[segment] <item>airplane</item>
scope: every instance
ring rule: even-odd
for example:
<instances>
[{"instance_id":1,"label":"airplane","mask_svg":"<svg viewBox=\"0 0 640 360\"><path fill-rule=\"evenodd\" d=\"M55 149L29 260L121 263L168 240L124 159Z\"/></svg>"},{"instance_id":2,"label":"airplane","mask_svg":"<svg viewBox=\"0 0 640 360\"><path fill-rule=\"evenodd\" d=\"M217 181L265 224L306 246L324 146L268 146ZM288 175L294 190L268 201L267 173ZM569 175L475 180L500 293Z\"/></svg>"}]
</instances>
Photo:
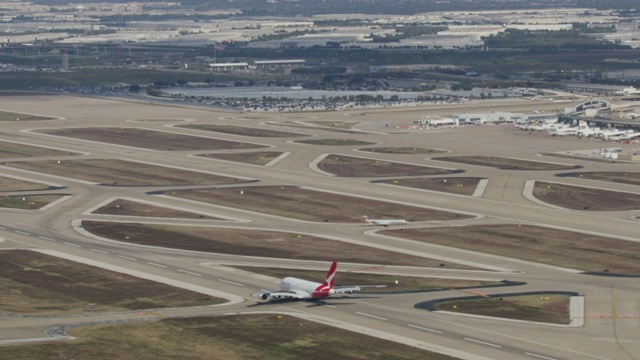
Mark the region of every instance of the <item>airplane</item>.
<instances>
[{"instance_id":1,"label":"airplane","mask_svg":"<svg viewBox=\"0 0 640 360\"><path fill-rule=\"evenodd\" d=\"M272 299L276 300L283 299L306 300L317 300L325 298L338 293L343 293L350 294L359 291L363 288L383 288L387 285L367 285L345 286L334 287L334 282L338 263L334 261L331 266L323 284L292 277L286 277L281 280L279 289L270 291L268 290L263 290L257 293L252 293L250 297L256 297L263 300Z\"/></svg>"},{"instance_id":2,"label":"airplane","mask_svg":"<svg viewBox=\"0 0 640 360\"><path fill-rule=\"evenodd\" d=\"M408 223L406 220L402 219L369 219L367 215L363 215L363 221L366 223L371 225L375 225L387 227L391 225L407 225Z\"/></svg>"}]
</instances>

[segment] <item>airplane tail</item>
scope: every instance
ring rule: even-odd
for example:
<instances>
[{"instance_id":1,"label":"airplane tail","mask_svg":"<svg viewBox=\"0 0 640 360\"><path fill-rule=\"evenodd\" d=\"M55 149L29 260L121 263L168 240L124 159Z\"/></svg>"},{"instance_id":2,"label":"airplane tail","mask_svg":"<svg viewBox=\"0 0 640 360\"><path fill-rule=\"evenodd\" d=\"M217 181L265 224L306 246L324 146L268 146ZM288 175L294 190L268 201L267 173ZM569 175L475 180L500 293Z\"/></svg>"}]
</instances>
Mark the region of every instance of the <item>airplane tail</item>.
<instances>
[{"instance_id":1,"label":"airplane tail","mask_svg":"<svg viewBox=\"0 0 640 360\"><path fill-rule=\"evenodd\" d=\"M324 282L320 288L329 290L333 289L334 285L335 276L337 268L337 262L334 261L331 266Z\"/></svg>"},{"instance_id":2,"label":"airplane tail","mask_svg":"<svg viewBox=\"0 0 640 360\"><path fill-rule=\"evenodd\" d=\"M363 218L363 222L368 223L366 224L371 224L371 222L367 215L363 215L362 218Z\"/></svg>"}]
</instances>

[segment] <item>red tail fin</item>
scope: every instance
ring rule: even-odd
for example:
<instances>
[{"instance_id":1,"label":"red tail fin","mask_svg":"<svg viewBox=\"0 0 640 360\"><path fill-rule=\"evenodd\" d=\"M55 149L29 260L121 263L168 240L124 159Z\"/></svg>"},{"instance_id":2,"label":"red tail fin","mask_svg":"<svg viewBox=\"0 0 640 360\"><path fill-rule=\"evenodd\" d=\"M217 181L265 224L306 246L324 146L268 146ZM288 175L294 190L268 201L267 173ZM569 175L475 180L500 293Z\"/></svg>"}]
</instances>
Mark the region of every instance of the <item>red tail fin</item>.
<instances>
[{"instance_id":1,"label":"red tail fin","mask_svg":"<svg viewBox=\"0 0 640 360\"><path fill-rule=\"evenodd\" d=\"M323 284L316 289L316 291L327 291L333 289L336 271L337 269L337 262L334 261L331 266L325 280Z\"/></svg>"}]
</instances>

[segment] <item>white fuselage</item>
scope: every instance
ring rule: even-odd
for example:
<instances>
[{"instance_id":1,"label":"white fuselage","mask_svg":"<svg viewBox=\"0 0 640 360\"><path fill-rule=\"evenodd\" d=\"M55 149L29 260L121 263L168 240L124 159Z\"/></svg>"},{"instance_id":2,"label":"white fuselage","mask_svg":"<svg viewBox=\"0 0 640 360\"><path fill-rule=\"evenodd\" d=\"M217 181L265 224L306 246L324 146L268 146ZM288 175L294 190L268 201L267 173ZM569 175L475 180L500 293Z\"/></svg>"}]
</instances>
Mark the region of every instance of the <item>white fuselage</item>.
<instances>
[{"instance_id":1,"label":"white fuselage","mask_svg":"<svg viewBox=\"0 0 640 360\"><path fill-rule=\"evenodd\" d=\"M329 291L317 291L323 284L292 277L286 277L281 280L280 285L280 290L285 291L290 291L303 292L309 295L307 298L321 298L329 296L332 293Z\"/></svg>"}]
</instances>

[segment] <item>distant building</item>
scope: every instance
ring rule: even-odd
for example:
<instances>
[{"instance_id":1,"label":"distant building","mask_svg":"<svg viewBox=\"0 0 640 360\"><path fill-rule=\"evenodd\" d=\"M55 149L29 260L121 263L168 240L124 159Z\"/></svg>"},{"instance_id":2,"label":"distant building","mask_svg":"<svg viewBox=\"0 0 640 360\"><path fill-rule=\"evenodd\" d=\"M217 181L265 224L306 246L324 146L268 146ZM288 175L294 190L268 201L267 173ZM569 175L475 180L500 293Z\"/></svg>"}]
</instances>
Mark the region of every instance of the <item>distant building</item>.
<instances>
[{"instance_id":1,"label":"distant building","mask_svg":"<svg viewBox=\"0 0 640 360\"><path fill-rule=\"evenodd\" d=\"M212 71L220 71L241 70L247 69L249 68L249 64L245 62L241 63L210 63L209 66Z\"/></svg>"}]
</instances>

